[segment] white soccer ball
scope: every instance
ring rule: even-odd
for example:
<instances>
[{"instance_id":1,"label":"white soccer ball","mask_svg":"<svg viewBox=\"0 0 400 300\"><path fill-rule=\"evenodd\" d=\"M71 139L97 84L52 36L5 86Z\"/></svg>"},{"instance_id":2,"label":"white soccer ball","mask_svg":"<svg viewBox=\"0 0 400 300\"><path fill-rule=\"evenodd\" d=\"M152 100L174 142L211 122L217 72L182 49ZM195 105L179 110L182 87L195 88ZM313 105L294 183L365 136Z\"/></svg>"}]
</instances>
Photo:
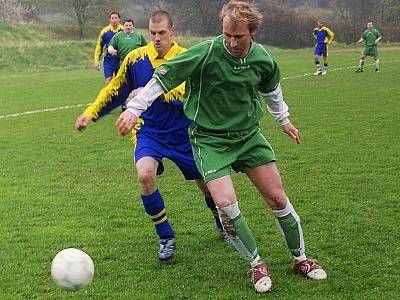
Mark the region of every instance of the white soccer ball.
<instances>
[{"instance_id":1,"label":"white soccer ball","mask_svg":"<svg viewBox=\"0 0 400 300\"><path fill-rule=\"evenodd\" d=\"M85 287L89 285L93 279L94 271L94 265L92 260L89 255L82 251L78 249L74 248L68 248L59 252L54 258L51 265L51 274L52 278L58 287L64 290L74 291Z\"/></svg>"}]
</instances>

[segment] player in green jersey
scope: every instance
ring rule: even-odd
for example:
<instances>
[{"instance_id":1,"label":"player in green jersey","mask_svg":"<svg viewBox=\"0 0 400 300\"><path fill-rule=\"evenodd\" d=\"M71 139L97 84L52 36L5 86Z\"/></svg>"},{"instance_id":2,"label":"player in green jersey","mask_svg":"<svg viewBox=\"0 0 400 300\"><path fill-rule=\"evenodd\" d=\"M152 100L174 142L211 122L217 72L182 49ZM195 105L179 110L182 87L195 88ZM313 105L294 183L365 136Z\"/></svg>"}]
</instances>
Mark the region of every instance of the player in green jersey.
<instances>
[{"instance_id":1,"label":"player in green jersey","mask_svg":"<svg viewBox=\"0 0 400 300\"><path fill-rule=\"evenodd\" d=\"M109 44L108 49L108 53L115 57L119 56L120 65L124 59L129 52L135 49L146 45L147 43L144 37L138 32L134 30L134 21L131 19L126 19L123 24L124 30L117 33L113 36Z\"/></svg>"},{"instance_id":2,"label":"player in green jersey","mask_svg":"<svg viewBox=\"0 0 400 300\"><path fill-rule=\"evenodd\" d=\"M240 210L230 174L232 168L236 171L244 172L260 192L268 206L273 210L279 229L283 233L288 247L294 258L294 271L312 279L326 279L326 272L315 261L306 257L302 230L299 217L284 191L280 175L275 162L275 153L259 129L259 122L263 112L262 106L264 97L269 111L288 136L300 144L300 132L290 123L288 108L283 99L281 87L279 70L275 61L263 47L254 41L254 36L262 22L262 16L252 3L231 1L221 11L223 35L196 45L161 65L155 72L153 77L137 96L127 103L127 109L119 118L116 125L120 134L125 135L131 130L136 120L147 108L158 95L186 80L186 99L184 109L187 116L192 122L189 132L197 167L207 183L208 188L217 205L220 217L233 245L241 255L251 266L252 281L257 292L263 293L271 290L272 284L266 263L260 258L255 240Z\"/></svg>"},{"instance_id":3,"label":"player in green jersey","mask_svg":"<svg viewBox=\"0 0 400 300\"><path fill-rule=\"evenodd\" d=\"M363 42L365 43L365 47L361 55L358 66L356 70L357 73L364 71L364 64L367 56L370 56L374 58L375 66L375 72L379 72L379 66L380 68L379 62L377 46L381 40L381 36L380 31L373 27L373 22L367 22L367 29L363 33L361 39L357 43L359 44Z\"/></svg>"}]
</instances>

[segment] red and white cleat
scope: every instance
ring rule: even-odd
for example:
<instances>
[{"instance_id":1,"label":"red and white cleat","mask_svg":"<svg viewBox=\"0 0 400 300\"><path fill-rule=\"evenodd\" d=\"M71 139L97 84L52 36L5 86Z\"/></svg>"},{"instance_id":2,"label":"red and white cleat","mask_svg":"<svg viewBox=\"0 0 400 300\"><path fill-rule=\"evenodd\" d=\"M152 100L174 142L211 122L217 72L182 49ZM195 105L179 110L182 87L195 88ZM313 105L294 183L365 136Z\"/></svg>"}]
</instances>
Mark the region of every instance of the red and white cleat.
<instances>
[{"instance_id":1,"label":"red and white cleat","mask_svg":"<svg viewBox=\"0 0 400 300\"><path fill-rule=\"evenodd\" d=\"M302 275L308 278L316 280L322 280L327 278L327 274L326 273L319 264L315 260L311 259L306 259L306 260L299 262L295 262L293 266L294 272Z\"/></svg>"},{"instance_id":2,"label":"red and white cleat","mask_svg":"<svg viewBox=\"0 0 400 300\"><path fill-rule=\"evenodd\" d=\"M250 269L251 275L251 280L257 293L265 293L271 290L272 286L272 282L270 276L269 278L268 268L266 264L263 262L261 262L254 266L253 266L251 270Z\"/></svg>"}]
</instances>

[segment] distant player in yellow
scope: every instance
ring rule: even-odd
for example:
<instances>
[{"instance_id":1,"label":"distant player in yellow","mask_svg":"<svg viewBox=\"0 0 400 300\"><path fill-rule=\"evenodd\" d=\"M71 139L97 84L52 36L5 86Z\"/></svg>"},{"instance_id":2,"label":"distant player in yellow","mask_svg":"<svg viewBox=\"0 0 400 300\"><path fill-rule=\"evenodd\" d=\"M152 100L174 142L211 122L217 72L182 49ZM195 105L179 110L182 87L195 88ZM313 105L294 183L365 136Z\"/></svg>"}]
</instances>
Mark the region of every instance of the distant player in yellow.
<instances>
[{"instance_id":1,"label":"distant player in yellow","mask_svg":"<svg viewBox=\"0 0 400 300\"><path fill-rule=\"evenodd\" d=\"M109 24L101 30L99 35L97 41L94 54L94 62L96 70L100 70L100 62L103 55L104 55L103 68L104 69L105 85L109 83L113 76L113 75L117 73L119 68L119 56L113 56L107 52L108 45L115 33L123 30L123 27L120 23L120 14L117 12L110 12Z\"/></svg>"},{"instance_id":2,"label":"distant player in yellow","mask_svg":"<svg viewBox=\"0 0 400 300\"><path fill-rule=\"evenodd\" d=\"M313 29L313 34L316 39L316 43L314 51L314 59L316 68L316 72L312 75L326 75L328 70L328 59L327 61L328 53L328 45L332 42L334 37L334 33L328 27L324 26L322 20L317 20L317 26ZM321 68L320 61L321 56L323 57L324 65L323 69Z\"/></svg>"},{"instance_id":3,"label":"distant player in yellow","mask_svg":"<svg viewBox=\"0 0 400 300\"><path fill-rule=\"evenodd\" d=\"M375 72L379 72L379 62L377 46L381 39L382 38L380 33L377 29L373 27L373 23L368 21L367 25L367 29L363 32L362 36L358 42L357 43L359 44L363 42L365 42L365 47L361 55L359 63L356 72L363 72L364 70L364 64L367 56L370 56L374 58L375 64Z\"/></svg>"}]
</instances>

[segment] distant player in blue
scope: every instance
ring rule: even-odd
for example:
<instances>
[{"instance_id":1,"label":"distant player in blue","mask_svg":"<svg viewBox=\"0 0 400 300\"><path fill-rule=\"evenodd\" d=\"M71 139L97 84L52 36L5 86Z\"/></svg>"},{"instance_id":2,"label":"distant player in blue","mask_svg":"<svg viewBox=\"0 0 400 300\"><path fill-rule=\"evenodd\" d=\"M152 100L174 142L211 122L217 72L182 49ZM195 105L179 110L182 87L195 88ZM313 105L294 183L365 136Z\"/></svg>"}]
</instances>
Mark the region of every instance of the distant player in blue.
<instances>
[{"instance_id":1,"label":"distant player in blue","mask_svg":"<svg viewBox=\"0 0 400 300\"><path fill-rule=\"evenodd\" d=\"M123 31L123 27L120 23L120 14L117 12L111 12L109 20L109 25L103 28L100 32L97 40L95 49L94 54L94 62L96 70L100 70L100 62L103 55L104 55L103 67L105 80L105 84L106 86L117 72L119 67L119 56L113 56L108 53L107 49L110 42L116 32Z\"/></svg>"},{"instance_id":2,"label":"distant player in blue","mask_svg":"<svg viewBox=\"0 0 400 300\"><path fill-rule=\"evenodd\" d=\"M323 26L323 22L321 20L317 20L317 26L313 29L313 34L316 40L316 43L314 51L314 62L315 60L316 72L312 75L326 75L328 70L328 59L327 61L328 53L328 45L332 42L334 37L334 33L327 27ZM323 69L321 68L320 61L321 56L323 57L324 65Z\"/></svg>"},{"instance_id":3,"label":"distant player in blue","mask_svg":"<svg viewBox=\"0 0 400 300\"><path fill-rule=\"evenodd\" d=\"M195 180L205 196L205 200L215 219L215 224L222 237L226 241L230 241L220 222L217 209L195 164L188 134L188 127L191 123L183 113L183 101L185 89L184 83L176 88L160 96L143 115L133 131L133 137L136 141L134 156L141 192L141 197L145 210L153 222L159 237L159 245L158 258L163 261L171 259L175 249L175 234L168 220L164 200L157 187L156 176L162 174L164 170L163 159L167 158L175 163L181 171L186 180ZM107 86L102 89L94 102L77 119L75 126L79 131L86 128L90 121L97 119L118 106L128 98L133 98L152 77L155 68L185 50L172 40L175 30L170 15L164 11L157 11L150 17L149 28L151 43L146 46L132 50L125 58L118 73Z\"/></svg>"}]
</instances>

